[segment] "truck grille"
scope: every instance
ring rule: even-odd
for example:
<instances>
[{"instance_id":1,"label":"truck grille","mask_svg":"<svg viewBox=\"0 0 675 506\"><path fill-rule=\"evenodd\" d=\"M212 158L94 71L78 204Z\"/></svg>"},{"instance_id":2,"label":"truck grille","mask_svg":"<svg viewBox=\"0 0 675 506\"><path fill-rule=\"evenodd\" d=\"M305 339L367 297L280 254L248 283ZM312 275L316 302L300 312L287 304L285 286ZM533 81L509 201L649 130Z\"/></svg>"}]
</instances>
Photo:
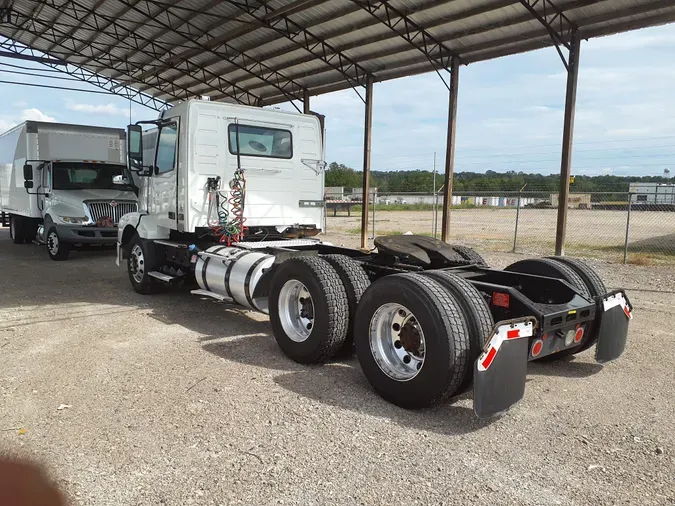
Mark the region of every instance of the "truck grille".
<instances>
[{"instance_id":1,"label":"truck grille","mask_svg":"<svg viewBox=\"0 0 675 506\"><path fill-rule=\"evenodd\" d=\"M126 214L137 211L137 203L132 201L118 201L113 200L109 201L87 201L86 204L93 222L97 222L104 218L111 218L115 226L117 225L121 217Z\"/></svg>"}]
</instances>

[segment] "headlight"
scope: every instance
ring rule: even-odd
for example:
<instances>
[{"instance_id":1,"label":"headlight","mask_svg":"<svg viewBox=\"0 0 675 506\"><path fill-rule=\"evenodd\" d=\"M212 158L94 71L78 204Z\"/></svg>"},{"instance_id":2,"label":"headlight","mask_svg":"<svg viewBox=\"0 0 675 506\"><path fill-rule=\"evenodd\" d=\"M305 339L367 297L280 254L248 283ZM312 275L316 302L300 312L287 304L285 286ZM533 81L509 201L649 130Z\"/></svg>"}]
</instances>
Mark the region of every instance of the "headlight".
<instances>
[{"instance_id":1,"label":"headlight","mask_svg":"<svg viewBox=\"0 0 675 506\"><path fill-rule=\"evenodd\" d=\"M89 222L88 218L84 217L73 217L59 216L59 218L62 222L70 224L81 224Z\"/></svg>"}]
</instances>

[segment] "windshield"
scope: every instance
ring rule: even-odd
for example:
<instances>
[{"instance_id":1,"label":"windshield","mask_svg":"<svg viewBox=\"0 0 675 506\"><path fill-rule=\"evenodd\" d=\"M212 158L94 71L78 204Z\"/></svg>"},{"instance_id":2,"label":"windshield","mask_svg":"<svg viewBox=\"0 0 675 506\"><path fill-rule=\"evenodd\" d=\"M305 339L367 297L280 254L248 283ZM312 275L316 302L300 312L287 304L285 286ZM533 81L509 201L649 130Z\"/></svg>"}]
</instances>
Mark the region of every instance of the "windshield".
<instances>
[{"instance_id":1,"label":"windshield","mask_svg":"<svg viewBox=\"0 0 675 506\"><path fill-rule=\"evenodd\" d=\"M113 184L113 177L116 175L123 175L125 170L124 166L120 165L80 162L59 162L53 164L52 189L60 190L98 189L121 190L131 190L132 188L128 185L119 185Z\"/></svg>"}]
</instances>

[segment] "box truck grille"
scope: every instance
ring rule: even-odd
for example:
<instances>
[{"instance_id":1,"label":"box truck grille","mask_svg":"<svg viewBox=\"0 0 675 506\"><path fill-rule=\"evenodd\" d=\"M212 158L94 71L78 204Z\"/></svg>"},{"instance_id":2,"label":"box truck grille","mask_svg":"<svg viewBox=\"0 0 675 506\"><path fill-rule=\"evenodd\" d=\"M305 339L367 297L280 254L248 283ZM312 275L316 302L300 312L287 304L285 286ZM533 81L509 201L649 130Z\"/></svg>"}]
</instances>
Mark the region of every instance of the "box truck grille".
<instances>
[{"instance_id":1,"label":"box truck grille","mask_svg":"<svg viewBox=\"0 0 675 506\"><path fill-rule=\"evenodd\" d=\"M113 200L109 201L90 201L86 202L91 218L95 223L103 218L111 218L114 224L117 225L121 217L126 214L137 211L137 203L132 201L118 201Z\"/></svg>"}]
</instances>

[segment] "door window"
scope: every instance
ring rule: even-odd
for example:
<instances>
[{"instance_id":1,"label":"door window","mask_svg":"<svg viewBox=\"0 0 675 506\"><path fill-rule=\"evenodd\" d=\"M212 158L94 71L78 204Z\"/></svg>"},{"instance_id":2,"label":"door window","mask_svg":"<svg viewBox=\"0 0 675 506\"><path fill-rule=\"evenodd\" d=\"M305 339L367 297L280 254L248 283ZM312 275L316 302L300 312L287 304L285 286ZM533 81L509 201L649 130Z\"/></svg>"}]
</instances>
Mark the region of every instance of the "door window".
<instances>
[{"instance_id":1,"label":"door window","mask_svg":"<svg viewBox=\"0 0 675 506\"><path fill-rule=\"evenodd\" d=\"M176 163L177 145L178 135L177 137L178 130L176 122L162 126L159 135L155 165L157 174L169 172L175 169Z\"/></svg>"}]
</instances>

